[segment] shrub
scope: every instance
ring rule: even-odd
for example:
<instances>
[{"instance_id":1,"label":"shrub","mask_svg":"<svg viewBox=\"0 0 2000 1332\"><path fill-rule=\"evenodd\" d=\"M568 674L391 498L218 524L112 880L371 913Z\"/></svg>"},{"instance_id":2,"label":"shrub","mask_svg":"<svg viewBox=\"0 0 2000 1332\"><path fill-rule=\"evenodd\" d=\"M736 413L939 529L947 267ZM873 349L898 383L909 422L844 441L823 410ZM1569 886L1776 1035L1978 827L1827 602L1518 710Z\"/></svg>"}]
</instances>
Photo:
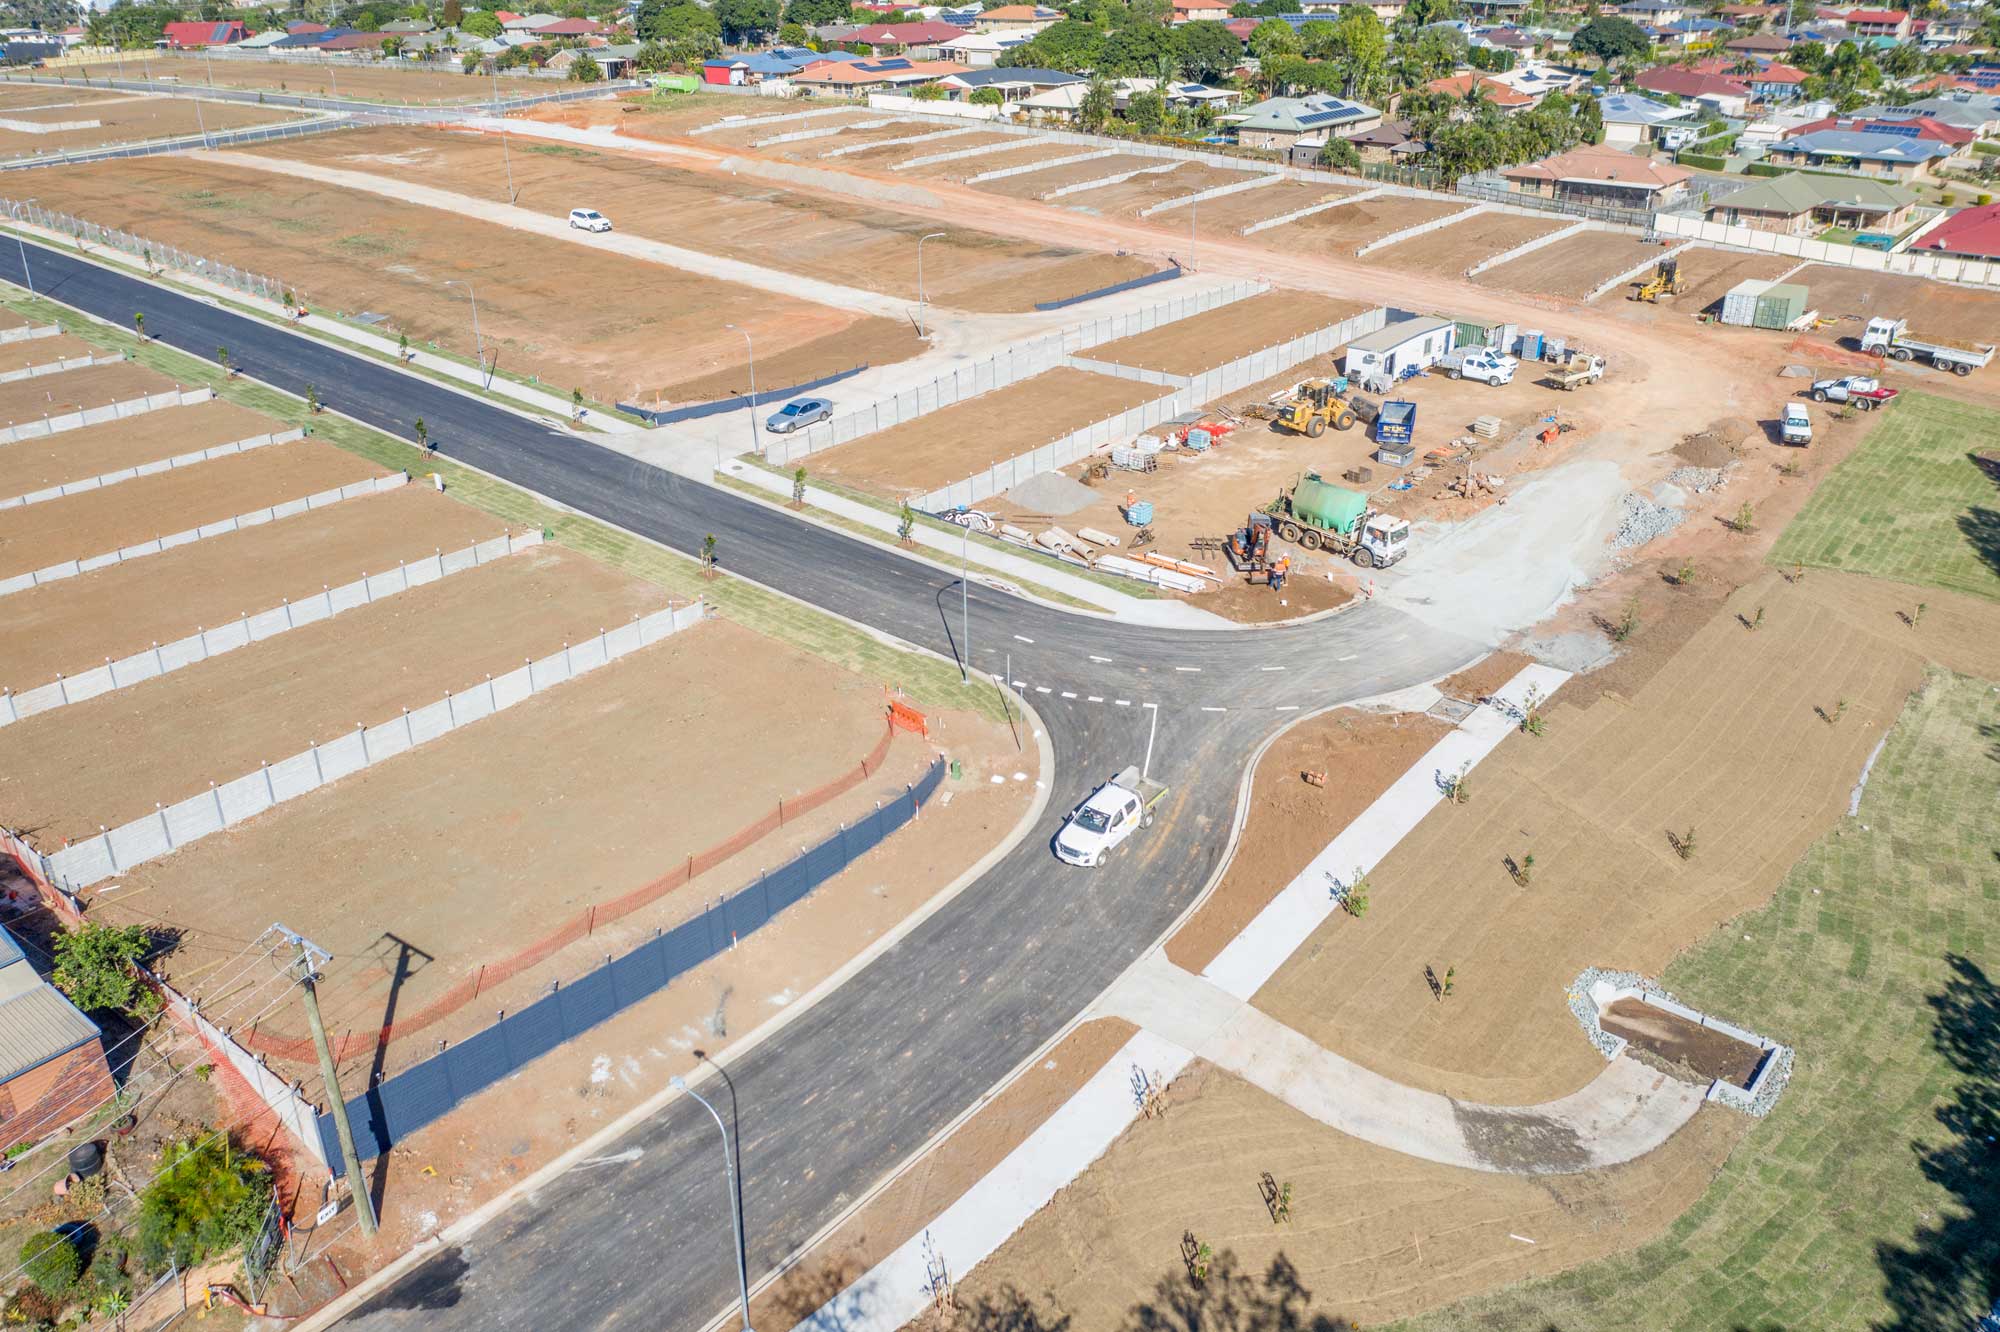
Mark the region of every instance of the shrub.
<instances>
[{"instance_id":1,"label":"shrub","mask_svg":"<svg viewBox=\"0 0 2000 1332\"><path fill-rule=\"evenodd\" d=\"M1761 162L1753 162L1746 164L1744 172L1745 176L1765 177L1776 177L1791 173L1789 169Z\"/></svg>"},{"instance_id":2,"label":"shrub","mask_svg":"<svg viewBox=\"0 0 2000 1332\"><path fill-rule=\"evenodd\" d=\"M31 1235L21 1246L20 1258L23 1274L42 1292L52 1297L60 1297L72 1289L82 1275L83 1265L81 1255L67 1234L51 1230Z\"/></svg>"},{"instance_id":3,"label":"shrub","mask_svg":"<svg viewBox=\"0 0 2000 1332\"><path fill-rule=\"evenodd\" d=\"M1726 170L1727 163L1724 157L1682 151L1677 154L1677 161L1679 165L1693 169L1721 172Z\"/></svg>"},{"instance_id":4,"label":"shrub","mask_svg":"<svg viewBox=\"0 0 2000 1332\"><path fill-rule=\"evenodd\" d=\"M258 1233L270 1195L269 1171L262 1161L241 1151L224 1135L170 1145L160 1171L141 1195L137 1229L138 1256L149 1270L160 1271L172 1264L185 1268L236 1248Z\"/></svg>"},{"instance_id":5,"label":"shrub","mask_svg":"<svg viewBox=\"0 0 2000 1332\"><path fill-rule=\"evenodd\" d=\"M134 967L150 953L153 941L145 927L138 925L118 927L88 922L55 938L53 947L55 962L52 980L78 1007L87 1010L128 1010L140 1007L153 997L141 984Z\"/></svg>"}]
</instances>

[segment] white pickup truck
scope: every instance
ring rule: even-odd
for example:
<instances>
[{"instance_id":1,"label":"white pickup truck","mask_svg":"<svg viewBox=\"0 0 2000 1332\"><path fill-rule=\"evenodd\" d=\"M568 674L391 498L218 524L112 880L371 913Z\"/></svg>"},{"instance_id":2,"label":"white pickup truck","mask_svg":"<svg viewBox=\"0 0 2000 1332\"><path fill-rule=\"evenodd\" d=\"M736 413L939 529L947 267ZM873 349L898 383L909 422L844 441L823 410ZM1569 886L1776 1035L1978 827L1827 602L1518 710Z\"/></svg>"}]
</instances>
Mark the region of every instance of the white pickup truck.
<instances>
[{"instance_id":1,"label":"white pickup truck","mask_svg":"<svg viewBox=\"0 0 2000 1332\"><path fill-rule=\"evenodd\" d=\"M1170 790L1167 785L1144 778L1136 766L1129 766L1101 786L1071 813L1053 842L1057 857L1066 863L1086 867L1096 867L1137 828L1152 826L1156 808Z\"/></svg>"},{"instance_id":2,"label":"white pickup truck","mask_svg":"<svg viewBox=\"0 0 2000 1332\"><path fill-rule=\"evenodd\" d=\"M1456 348L1437 363L1452 380L1469 379L1497 386L1510 383L1518 368L1519 361L1514 357L1486 347Z\"/></svg>"}]
</instances>

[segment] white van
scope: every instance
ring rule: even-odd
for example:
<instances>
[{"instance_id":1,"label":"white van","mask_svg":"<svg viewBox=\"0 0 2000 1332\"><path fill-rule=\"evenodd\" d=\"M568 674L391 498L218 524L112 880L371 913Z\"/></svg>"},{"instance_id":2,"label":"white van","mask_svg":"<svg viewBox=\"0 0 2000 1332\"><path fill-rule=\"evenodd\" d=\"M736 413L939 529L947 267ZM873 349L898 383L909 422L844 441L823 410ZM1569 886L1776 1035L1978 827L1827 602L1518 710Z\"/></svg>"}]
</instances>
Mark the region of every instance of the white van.
<instances>
[{"instance_id":1,"label":"white van","mask_svg":"<svg viewBox=\"0 0 2000 1332\"><path fill-rule=\"evenodd\" d=\"M1795 402L1786 404L1781 422L1781 443L1797 445L1809 445L1812 439L1813 429L1810 415L1804 404Z\"/></svg>"},{"instance_id":2,"label":"white van","mask_svg":"<svg viewBox=\"0 0 2000 1332\"><path fill-rule=\"evenodd\" d=\"M596 210L587 208L579 208L570 210L568 217L569 227L599 233L608 233L613 229L609 219Z\"/></svg>"}]
</instances>

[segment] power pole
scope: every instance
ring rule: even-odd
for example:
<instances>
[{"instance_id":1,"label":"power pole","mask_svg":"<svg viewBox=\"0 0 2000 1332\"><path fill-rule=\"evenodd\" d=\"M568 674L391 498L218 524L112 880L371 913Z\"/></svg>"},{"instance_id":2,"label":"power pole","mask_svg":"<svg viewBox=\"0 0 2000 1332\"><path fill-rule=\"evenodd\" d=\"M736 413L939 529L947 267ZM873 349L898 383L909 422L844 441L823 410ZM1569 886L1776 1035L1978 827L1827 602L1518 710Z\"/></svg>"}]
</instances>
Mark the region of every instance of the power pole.
<instances>
[{"instance_id":1,"label":"power pole","mask_svg":"<svg viewBox=\"0 0 2000 1332\"><path fill-rule=\"evenodd\" d=\"M300 986L345 1167L349 1188L363 1236L372 1239L378 1228L372 1198L363 1177L345 1101L339 1087L336 1070L316 994L316 976L319 968L332 959L331 955L297 933L277 924L272 927L299 950L291 965Z\"/></svg>"}]
</instances>

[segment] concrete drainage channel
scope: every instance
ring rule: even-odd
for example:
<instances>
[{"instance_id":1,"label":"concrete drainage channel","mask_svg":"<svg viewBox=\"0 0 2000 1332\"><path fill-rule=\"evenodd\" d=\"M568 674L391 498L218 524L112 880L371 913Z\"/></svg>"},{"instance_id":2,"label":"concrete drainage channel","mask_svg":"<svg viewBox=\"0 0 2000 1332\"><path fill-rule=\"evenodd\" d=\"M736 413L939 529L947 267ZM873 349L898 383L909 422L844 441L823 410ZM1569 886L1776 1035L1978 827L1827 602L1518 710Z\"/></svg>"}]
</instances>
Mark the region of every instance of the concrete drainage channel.
<instances>
[{"instance_id":1,"label":"concrete drainage channel","mask_svg":"<svg viewBox=\"0 0 2000 1332\"><path fill-rule=\"evenodd\" d=\"M1675 1067L1677 1077L1710 1079L1706 1098L1760 1118L1768 1114L1788 1082L1794 1059L1793 1049L1678 1003L1668 992L1636 973L1588 967L1568 987L1567 1003L1590 1041L1608 1061L1635 1049Z\"/></svg>"}]
</instances>

